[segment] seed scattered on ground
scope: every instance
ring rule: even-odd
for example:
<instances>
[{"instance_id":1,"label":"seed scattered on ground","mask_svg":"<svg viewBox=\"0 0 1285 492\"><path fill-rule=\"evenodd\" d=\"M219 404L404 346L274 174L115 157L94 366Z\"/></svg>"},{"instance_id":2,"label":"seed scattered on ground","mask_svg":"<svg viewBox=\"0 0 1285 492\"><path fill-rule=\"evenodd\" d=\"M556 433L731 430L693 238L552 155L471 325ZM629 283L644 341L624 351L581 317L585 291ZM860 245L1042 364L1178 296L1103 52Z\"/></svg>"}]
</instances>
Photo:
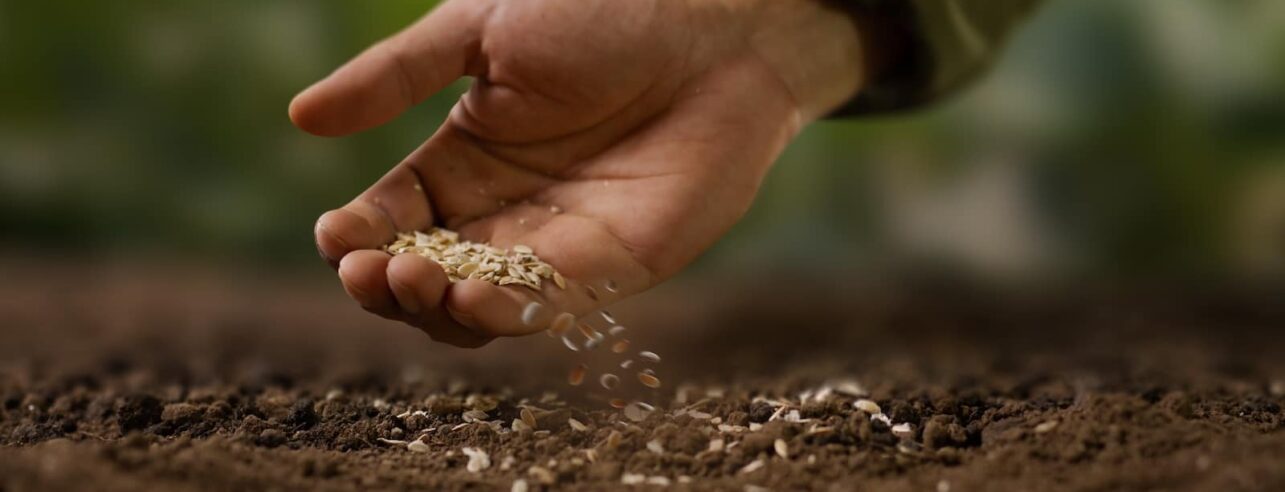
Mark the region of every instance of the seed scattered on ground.
<instances>
[{"instance_id":1,"label":"seed scattered on ground","mask_svg":"<svg viewBox=\"0 0 1285 492\"><path fill-rule=\"evenodd\" d=\"M568 376L568 383L573 386L578 386L582 384L588 369L585 364L580 364L571 370Z\"/></svg>"},{"instance_id":2,"label":"seed scattered on ground","mask_svg":"<svg viewBox=\"0 0 1285 492\"><path fill-rule=\"evenodd\" d=\"M520 419L514 419L511 424L511 427L514 432L520 432L518 433L528 432L533 430L531 426L530 426Z\"/></svg>"},{"instance_id":3,"label":"seed scattered on ground","mask_svg":"<svg viewBox=\"0 0 1285 492\"><path fill-rule=\"evenodd\" d=\"M623 410L625 417L634 422L642 422L646 419L651 410L643 405L641 402L634 402L625 406Z\"/></svg>"},{"instance_id":4,"label":"seed scattered on ground","mask_svg":"<svg viewBox=\"0 0 1285 492\"><path fill-rule=\"evenodd\" d=\"M613 374L609 373L604 373L599 379L600 384L604 389L611 390L618 386L619 382L619 377Z\"/></svg>"},{"instance_id":5,"label":"seed scattered on ground","mask_svg":"<svg viewBox=\"0 0 1285 492\"><path fill-rule=\"evenodd\" d=\"M893 434L900 435L905 435L912 434L913 430L912 426L908 423L900 423L892 426L891 431Z\"/></svg>"},{"instance_id":6,"label":"seed scattered on ground","mask_svg":"<svg viewBox=\"0 0 1285 492\"><path fill-rule=\"evenodd\" d=\"M556 284L565 285L565 280L559 281L560 274L550 265L534 255L530 248L524 245L519 245L510 250L494 247L486 244L460 240L458 233L440 228L433 228L425 232L399 233L394 241L382 249L391 254L413 253L429 259L441 265L451 283L467 279L478 279L497 285L522 285L537 291L541 289L542 279L552 279Z\"/></svg>"},{"instance_id":7,"label":"seed scattered on ground","mask_svg":"<svg viewBox=\"0 0 1285 492\"><path fill-rule=\"evenodd\" d=\"M724 450L725 446L725 440L720 438L721 439L710 439L708 446L708 451L713 452L720 452Z\"/></svg>"},{"instance_id":8,"label":"seed scattered on ground","mask_svg":"<svg viewBox=\"0 0 1285 492\"><path fill-rule=\"evenodd\" d=\"M539 302L531 302L524 307L521 315L521 319L524 325L530 326L534 325L536 318L544 307Z\"/></svg>"},{"instance_id":9,"label":"seed scattered on ground","mask_svg":"<svg viewBox=\"0 0 1285 492\"><path fill-rule=\"evenodd\" d=\"M556 483L558 477L552 471L547 468L536 465L537 466L531 466L528 470L528 474L538 482L542 484L549 485Z\"/></svg>"},{"instance_id":10,"label":"seed scattered on ground","mask_svg":"<svg viewBox=\"0 0 1285 492\"><path fill-rule=\"evenodd\" d=\"M866 399L859 399L853 403L853 407L857 409L872 415L880 414L882 413L881 408L877 403L872 400Z\"/></svg>"},{"instance_id":11,"label":"seed scattered on ground","mask_svg":"<svg viewBox=\"0 0 1285 492\"><path fill-rule=\"evenodd\" d=\"M462 420L467 423L471 423L475 422L484 421L488 419L488 415L485 411L477 410L470 410L462 413Z\"/></svg>"},{"instance_id":12,"label":"seed scattered on ground","mask_svg":"<svg viewBox=\"0 0 1285 492\"><path fill-rule=\"evenodd\" d=\"M664 448L662 444L659 440L650 440L646 445L647 449L652 452L658 455L663 455L665 452Z\"/></svg>"},{"instance_id":13,"label":"seed scattered on ground","mask_svg":"<svg viewBox=\"0 0 1285 492\"><path fill-rule=\"evenodd\" d=\"M788 445L784 439L777 438L774 442L773 447L776 454L783 459L788 459L790 458Z\"/></svg>"},{"instance_id":14,"label":"seed scattered on ground","mask_svg":"<svg viewBox=\"0 0 1285 492\"><path fill-rule=\"evenodd\" d=\"M533 429L537 428L537 422L532 412L527 408L522 408L520 411L520 417L521 421L525 423L529 427Z\"/></svg>"},{"instance_id":15,"label":"seed scattered on ground","mask_svg":"<svg viewBox=\"0 0 1285 492\"><path fill-rule=\"evenodd\" d=\"M477 473L490 467L491 465L489 454L482 450L470 447L464 447L461 450L469 459L466 465L466 470L472 473Z\"/></svg>"},{"instance_id":16,"label":"seed scattered on ground","mask_svg":"<svg viewBox=\"0 0 1285 492\"><path fill-rule=\"evenodd\" d=\"M744 474L751 473L760 469L765 466L765 462L761 459L756 459L739 470L739 473Z\"/></svg>"},{"instance_id":17,"label":"seed scattered on ground","mask_svg":"<svg viewBox=\"0 0 1285 492\"><path fill-rule=\"evenodd\" d=\"M621 483L624 485L640 485L646 483L646 476L642 474L629 473L625 473L621 475Z\"/></svg>"},{"instance_id":18,"label":"seed scattered on ground","mask_svg":"<svg viewBox=\"0 0 1285 492\"><path fill-rule=\"evenodd\" d=\"M418 453L427 453L430 451L430 447L425 443L421 440L416 440L407 444L407 450Z\"/></svg>"},{"instance_id":19,"label":"seed scattered on ground","mask_svg":"<svg viewBox=\"0 0 1285 492\"><path fill-rule=\"evenodd\" d=\"M654 363L658 363L661 359L659 355L653 352L649 351L643 351L638 354L640 358Z\"/></svg>"},{"instance_id":20,"label":"seed scattered on ground","mask_svg":"<svg viewBox=\"0 0 1285 492\"><path fill-rule=\"evenodd\" d=\"M513 482L511 487L510 492L529 492L529 487L528 482L524 479L519 478Z\"/></svg>"},{"instance_id":21,"label":"seed scattered on ground","mask_svg":"<svg viewBox=\"0 0 1285 492\"><path fill-rule=\"evenodd\" d=\"M640 383L650 388L658 388L661 386L661 382L658 378L653 375L646 373L640 372L637 376Z\"/></svg>"},{"instance_id":22,"label":"seed scattered on ground","mask_svg":"<svg viewBox=\"0 0 1285 492\"><path fill-rule=\"evenodd\" d=\"M574 418L568 418L568 424L572 429L576 431L581 432L588 430L588 428L585 424Z\"/></svg>"},{"instance_id":23,"label":"seed scattered on ground","mask_svg":"<svg viewBox=\"0 0 1285 492\"><path fill-rule=\"evenodd\" d=\"M1051 431L1057 427L1059 423L1057 420L1052 420L1043 422L1035 426L1034 432L1038 434L1046 433Z\"/></svg>"}]
</instances>

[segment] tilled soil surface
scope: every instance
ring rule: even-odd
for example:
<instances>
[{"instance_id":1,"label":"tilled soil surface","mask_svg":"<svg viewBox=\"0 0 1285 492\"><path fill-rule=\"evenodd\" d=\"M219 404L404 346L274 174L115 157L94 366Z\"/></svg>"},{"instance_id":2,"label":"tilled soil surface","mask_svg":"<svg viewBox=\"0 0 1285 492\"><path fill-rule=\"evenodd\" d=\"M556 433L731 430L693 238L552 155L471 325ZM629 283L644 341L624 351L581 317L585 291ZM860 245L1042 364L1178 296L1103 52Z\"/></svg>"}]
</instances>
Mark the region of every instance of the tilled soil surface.
<instances>
[{"instance_id":1,"label":"tilled soil surface","mask_svg":"<svg viewBox=\"0 0 1285 492\"><path fill-rule=\"evenodd\" d=\"M566 371L581 362L608 367L540 335L467 351L439 347L417 332L375 319L346 303L329 277L305 281L177 268L77 265L2 265L23 281L0 288L0 491L51 490L617 490L629 486L689 490L1285 490L1285 312L1276 289L1168 289L1138 287L1088 293L1083 289L1000 294L973 287L871 286L795 279L769 287L757 279L729 277L680 282L619 307L617 317L632 329L634 345L659 351L661 389L628 394L657 408L644 416L611 409L592 372L582 387L567 386ZM525 407L535 427L520 425Z\"/></svg>"}]
</instances>

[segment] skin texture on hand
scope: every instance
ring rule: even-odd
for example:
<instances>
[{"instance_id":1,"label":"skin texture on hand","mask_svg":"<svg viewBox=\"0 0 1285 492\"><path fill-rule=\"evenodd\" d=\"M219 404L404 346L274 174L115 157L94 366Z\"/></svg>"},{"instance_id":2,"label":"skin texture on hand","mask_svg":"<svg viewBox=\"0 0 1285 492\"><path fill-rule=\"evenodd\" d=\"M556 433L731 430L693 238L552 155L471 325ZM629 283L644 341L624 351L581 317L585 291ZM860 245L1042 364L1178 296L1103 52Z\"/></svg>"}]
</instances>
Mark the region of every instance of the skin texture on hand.
<instances>
[{"instance_id":1,"label":"skin texture on hand","mask_svg":"<svg viewBox=\"0 0 1285 492\"><path fill-rule=\"evenodd\" d=\"M454 0L445 3L409 28L379 43L294 98L289 117L305 132L338 137L381 125L464 75L475 81L434 135L351 203L322 215L315 230L319 252L336 266L345 290L366 310L425 329L432 339L461 346L480 346L496 336L516 336L541 331L558 312L584 313L650 287L681 270L727 231L746 212L768 168L803 125L853 95L861 79L858 36L851 20L813 0L645 0ZM435 224L456 230L465 238L504 247L526 243L570 280L566 291L547 283L541 292L468 280L449 285L439 265L411 254L392 256L377 250L399 231L422 230ZM521 310L533 300L545 306L530 325L522 323Z\"/></svg>"}]
</instances>

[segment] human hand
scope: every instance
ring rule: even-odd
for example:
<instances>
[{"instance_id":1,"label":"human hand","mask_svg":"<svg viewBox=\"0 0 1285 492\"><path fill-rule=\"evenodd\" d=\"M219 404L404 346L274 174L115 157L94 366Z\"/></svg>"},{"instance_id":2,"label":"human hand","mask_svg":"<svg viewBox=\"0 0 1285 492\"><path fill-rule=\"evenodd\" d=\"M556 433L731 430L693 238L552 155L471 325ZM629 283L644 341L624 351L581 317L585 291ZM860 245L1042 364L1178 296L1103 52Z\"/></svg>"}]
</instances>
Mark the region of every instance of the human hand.
<instances>
[{"instance_id":1,"label":"human hand","mask_svg":"<svg viewBox=\"0 0 1285 492\"><path fill-rule=\"evenodd\" d=\"M400 33L377 44L295 98L289 116L302 130L335 137L379 126L464 75L476 80L433 136L353 201L320 217L315 229L319 252L337 267L345 290L366 310L423 328L435 340L462 346L480 346L496 336L516 336L541 331L558 312L586 313L671 277L716 241L746 212L769 166L803 125L852 97L863 79L859 33L847 14L824 7L819 0L528 0L451 0ZM451 285L439 265L410 253L393 257L377 249L401 231L422 230L434 224L457 230L465 238L498 246L527 245L570 280L566 290L546 284L541 292L469 279ZM523 323L521 312L532 301L542 305L533 323Z\"/></svg>"}]
</instances>

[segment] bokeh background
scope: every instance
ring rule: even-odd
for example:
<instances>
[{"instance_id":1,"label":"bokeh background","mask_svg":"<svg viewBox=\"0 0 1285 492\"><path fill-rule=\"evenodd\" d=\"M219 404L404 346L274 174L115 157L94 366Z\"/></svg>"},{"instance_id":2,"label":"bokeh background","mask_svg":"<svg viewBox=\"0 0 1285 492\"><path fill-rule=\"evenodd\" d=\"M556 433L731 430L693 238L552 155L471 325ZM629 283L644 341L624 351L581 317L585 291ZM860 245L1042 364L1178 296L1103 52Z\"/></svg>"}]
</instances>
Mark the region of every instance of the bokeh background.
<instances>
[{"instance_id":1,"label":"bokeh background","mask_svg":"<svg viewBox=\"0 0 1285 492\"><path fill-rule=\"evenodd\" d=\"M930 109L906 114L827 122L811 126L779 161L750 214L688 274L799 266L879 273L942 271L995 280L1162 278L1278 278L1285 273L1285 3L1278 0L1052 0L1017 36L995 71L969 91ZM355 195L416 146L434 129L467 82L459 83L385 127L338 141L307 136L290 126L285 109L292 95L369 44L414 20L434 2L398 0L372 2L288 0L82 2L2 0L0 8L0 249L7 257L154 258L291 270L324 270L310 242L314 217Z\"/></svg>"}]
</instances>

